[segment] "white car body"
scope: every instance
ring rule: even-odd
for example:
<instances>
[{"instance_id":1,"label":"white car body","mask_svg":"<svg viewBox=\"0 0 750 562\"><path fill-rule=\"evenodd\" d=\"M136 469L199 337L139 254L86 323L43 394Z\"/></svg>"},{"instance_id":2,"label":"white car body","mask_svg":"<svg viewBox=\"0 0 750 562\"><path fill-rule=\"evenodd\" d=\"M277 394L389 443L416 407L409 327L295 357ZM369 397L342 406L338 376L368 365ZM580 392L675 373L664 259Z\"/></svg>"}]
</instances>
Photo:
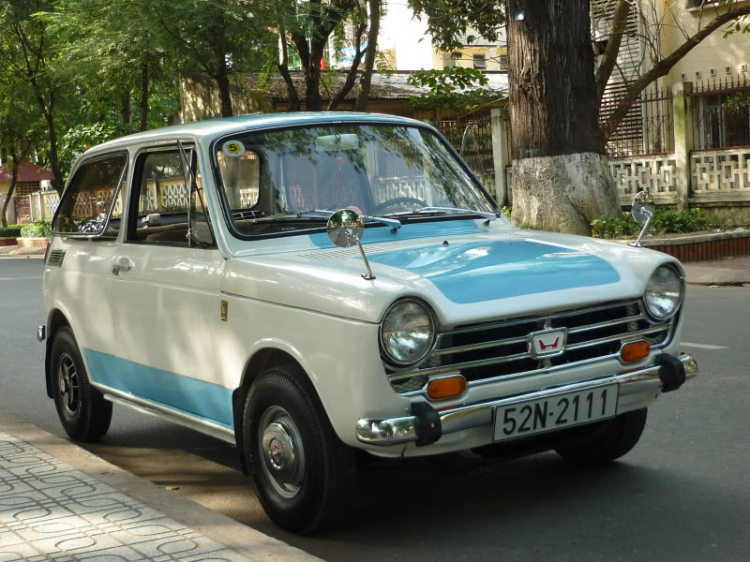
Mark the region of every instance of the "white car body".
<instances>
[{"instance_id":1,"label":"white car body","mask_svg":"<svg viewBox=\"0 0 750 562\"><path fill-rule=\"evenodd\" d=\"M441 332L465 325L537 317L624 301L642 301L650 276L665 263L684 275L680 262L663 253L590 238L518 229L503 217L490 221L478 218L404 226L394 233L381 224L367 229L363 244L376 279L363 279L364 262L357 248L336 249L324 232L251 241L238 240L227 228L209 155L211 143L231 132L285 125L290 116L261 116L242 119L211 121L139 134L91 148L80 160L84 162L103 154L126 150L129 176L136 172L136 156L144 150L177 141L195 147L216 240L216 249L143 245L125 242L126 227L111 241L53 235L49 254L63 260L61 267L47 260L44 287L49 339L63 321L70 326L82 351L91 383L109 400L140 408L234 443L236 415L231 398L274 351L296 361L310 379L338 438L347 445L386 457L434 455L492 444L495 406L611 383L621 385L617 414L651 405L662 389L655 360L662 354L677 356L684 308L671 322L665 342L653 346L648 356L628 365L615 356L554 367L550 363L526 376L497 377L470 383L462 395L433 402L423 390L398 392L391 386L379 345L379 329L385 313L394 302L406 297L418 298L433 310ZM418 447L411 424L414 404L423 402L444 413L442 423L446 428L469 411L479 421L456 427L429 444ZM375 122L401 124L412 121L383 116L367 118ZM318 123L331 117L302 115L296 121ZM696 372L694 361L682 356L688 377ZM336 114L335 118L357 122L363 116Z\"/></svg>"}]
</instances>

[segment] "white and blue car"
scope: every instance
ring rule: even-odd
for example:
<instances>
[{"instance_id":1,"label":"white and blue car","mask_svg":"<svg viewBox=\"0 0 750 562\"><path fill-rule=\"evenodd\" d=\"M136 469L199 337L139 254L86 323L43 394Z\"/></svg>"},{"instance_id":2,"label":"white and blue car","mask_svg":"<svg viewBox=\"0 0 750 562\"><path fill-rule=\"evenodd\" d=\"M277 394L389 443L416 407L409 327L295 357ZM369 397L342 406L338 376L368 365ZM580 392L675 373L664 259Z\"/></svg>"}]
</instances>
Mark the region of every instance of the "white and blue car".
<instances>
[{"instance_id":1,"label":"white and blue car","mask_svg":"<svg viewBox=\"0 0 750 562\"><path fill-rule=\"evenodd\" d=\"M46 382L66 432L77 441L103 438L109 428L113 403L133 407L235 444L270 517L282 527L305 534L328 528L346 513L349 485L356 472L355 453L394 458L428 456L470 450L484 456L518 455L553 449L574 463L604 463L626 454L640 439L648 408L661 393L675 390L698 371L694 359L679 352L685 284L681 263L663 253L582 237L516 229L448 144L432 127L410 119L351 113L299 114L221 119L155 130L108 142L87 151L75 164L56 214L45 269L46 323L37 334L47 345Z\"/></svg>"}]
</instances>

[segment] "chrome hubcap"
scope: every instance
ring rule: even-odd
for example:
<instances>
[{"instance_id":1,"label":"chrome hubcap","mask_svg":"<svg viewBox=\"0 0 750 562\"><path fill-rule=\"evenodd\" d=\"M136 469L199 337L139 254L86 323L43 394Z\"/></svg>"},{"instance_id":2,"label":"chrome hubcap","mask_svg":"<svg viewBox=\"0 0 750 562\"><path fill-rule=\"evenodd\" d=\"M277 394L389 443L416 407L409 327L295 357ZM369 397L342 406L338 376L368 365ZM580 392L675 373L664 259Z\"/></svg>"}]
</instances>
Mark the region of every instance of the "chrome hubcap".
<instances>
[{"instance_id":1,"label":"chrome hubcap","mask_svg":"<svg viewBox=\"0 0 750 562\"><path fill-rule=\"evenodd\" d=\"M78 412L80 408L80 393L78 375L75 365L71 356L64 352L58 360L57 377L62 404L64 409L68 415L75 416Z\"/></svg>"},{"instance_id":2,"label":"chrome hubcap","mask_svg":"<svg viewBox=\"0 0 750 562\"><path fill-rule=\"evenodd\" d=\"M304 468L305 462L301 439L297 426L287 411L278 406L274 406L265 411L260 420L259 429L261 438L260 447L263 460L261 467L278 493L288 499L296 496L300 491L304 474Z\"/></svg>"}]
</instances>

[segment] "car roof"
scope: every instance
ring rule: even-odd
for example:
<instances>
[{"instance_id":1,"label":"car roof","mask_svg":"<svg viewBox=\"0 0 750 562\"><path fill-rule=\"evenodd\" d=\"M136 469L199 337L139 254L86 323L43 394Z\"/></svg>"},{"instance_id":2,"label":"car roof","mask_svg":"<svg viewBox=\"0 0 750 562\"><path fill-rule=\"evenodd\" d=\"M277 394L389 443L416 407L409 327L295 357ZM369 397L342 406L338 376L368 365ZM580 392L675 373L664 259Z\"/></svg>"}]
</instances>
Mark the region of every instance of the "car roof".
<instances>
[{"instance_id":1,"label":"car roof","mask_svg":"<svg viewBox=\"0 0 750 562\"><path fill-rule=\"evenodd\" d=\"M355 121L400 123L406 125L425 125L425 123L411 119L392 115L355 112L293 112L291 113L266 113L213 119L159 128L126 136L103 143L88 150L87 154L119 148L135 144L148 144L178 138L191 138L209 140L215 137L232 133L276 126L290 125L334 123Z\"/></svg>"}]
</instances>

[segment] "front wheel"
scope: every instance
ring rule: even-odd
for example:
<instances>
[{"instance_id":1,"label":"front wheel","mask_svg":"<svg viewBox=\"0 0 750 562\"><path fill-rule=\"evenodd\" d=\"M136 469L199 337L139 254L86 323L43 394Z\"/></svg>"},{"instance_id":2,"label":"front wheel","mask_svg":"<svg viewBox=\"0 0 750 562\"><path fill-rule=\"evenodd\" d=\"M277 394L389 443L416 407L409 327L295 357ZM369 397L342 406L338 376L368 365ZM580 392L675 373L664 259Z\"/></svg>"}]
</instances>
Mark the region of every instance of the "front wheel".
<instances>
[{"instance_id":1,"label":"front wheel","mask_svg":"<svg viewBox=\"0 0 750 562\"><path fill-rule=\"evenodd\" d=\"M556 452L567 460L576 464L589 465L604 464L615 460L623 456L633 449L639 440L643 432L647 417L647 409L644 408L619 415L613 419L605 422L589 435L581 439L556 448Z\"/></svg>"},{"instance_id":2,"label":"front wheel","mask_svg":"<svg viewBox=\"0 0 750 562\"><path fill-rule=\"evenodd\" d=\"M66 327L57 332L52 343L49 364L52 378L53 396L58 414L64 429L69 436L76 441L89 442L97 441L106 434L110 426L112 415L112 404L104 399L101 393L90 384L80 352L72 330Z\"/></svg>"},{"instance_id":3,"label":"front wheel","mask_svg":"<svg viewBox=\"0 0 750 562\"><path fill-rule=\"evenodd\" d=\"M269 517L278 525L290 531L305 534L323 531L336 525L346 513L347 497L354 469L354 452L341 442L335 434L320 402L301 369L295 366L283 366L264 371L253 384L248 395L243 416L243 450L255 480L258 497Z\"/></svg>"}]
</instances>

